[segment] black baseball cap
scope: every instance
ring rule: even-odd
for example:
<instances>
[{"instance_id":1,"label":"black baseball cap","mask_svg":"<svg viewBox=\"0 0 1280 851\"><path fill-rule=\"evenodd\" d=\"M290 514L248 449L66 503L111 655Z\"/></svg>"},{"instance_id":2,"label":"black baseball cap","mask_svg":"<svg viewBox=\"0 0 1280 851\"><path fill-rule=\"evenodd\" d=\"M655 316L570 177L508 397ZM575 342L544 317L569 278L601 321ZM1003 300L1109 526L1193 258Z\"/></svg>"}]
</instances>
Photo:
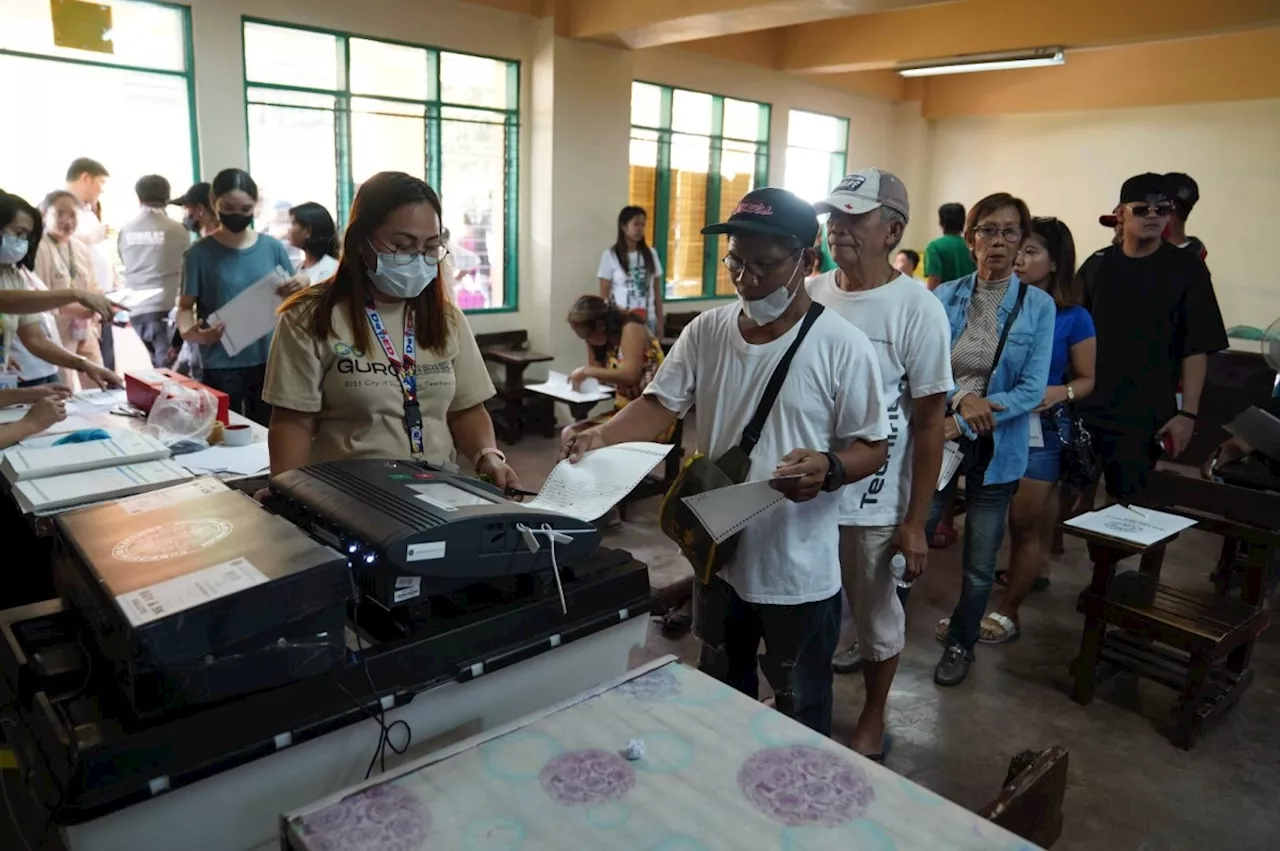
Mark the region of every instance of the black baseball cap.
<instances>
[{"instance_id":1,"label":"black baseball cap","mask_svg":"<svg viewBox=\"0 0 1280 851\"><path fill-rule=\"evenodd\" d=\"M1139 203L1154 199L1159 200L1169 200L1171 196L1168 182L1165 176L1154 173L1143 173L1130 178L1124 182L1121 188L1119 200L1120 204Z\"/></svg>"},{"instance_id":2,"label":"black baseball cap","mask_svg":"<svg viewBox=\"0 0 1280 851\"><path fill-rule=\"evenodd\" d=\"M200 182L192 185L182 196L168 201L172 205L186 206L190 205L211 206L211 185L206 182Z\"/></svg>"},{"instance_id":3,"label":"black baseball cap","mask_svg":"<svg viewBox=\"0 0 1280 851\"><path fill-rule=\"evenodd\" d=\"M816 211L812 205L785 189L769 187L752 191L742 198L727 221L706 227L700 232L707 234L759 233L784 239L796 239L806 246L814 246L818 235L819 227Z\"/></svg>"},{"instance_id":4,"label":"black baseball cap","mask_svg":"<svg viewBox=\"0 0 1280 851\"><path fill-rule=\"evenodd\" d=\"M1200 198L1197 183L1188 174L1175 172L1163 175L1172 194L1174 203L1180 216L1185 219L1191 211Z\"/></svg>"}]
</instances>

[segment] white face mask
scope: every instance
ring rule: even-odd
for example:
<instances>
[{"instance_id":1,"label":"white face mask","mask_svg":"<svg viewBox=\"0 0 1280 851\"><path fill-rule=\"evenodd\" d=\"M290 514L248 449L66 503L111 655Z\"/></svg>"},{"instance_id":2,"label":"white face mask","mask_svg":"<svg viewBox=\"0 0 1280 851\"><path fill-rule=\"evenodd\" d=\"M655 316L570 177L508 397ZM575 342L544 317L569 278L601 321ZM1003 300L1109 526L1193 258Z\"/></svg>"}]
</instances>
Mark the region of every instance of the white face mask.
<instances>
[{"instance_id":1,"label":"white face mask","mask_svg":"<svg viewBox=\"0 0 1280 851\"><path fill-rule=\"evenodd\" d=\"M417 255L407 264L402 265L398 263L395 254L378 252L376 268L368 272L371 281L378 291L392 298L411 299L417 297L438 277L438 264L429 264L423 255Z\"/></svg>"},{"instance_id":2,"label":"white face mask","mask_svg":"<svg viewBox=\"0 0 1280 851\"><path fill-rule=\"evenodd\" d=\"M792 290L791 285L800 269L803 258L802 254L786 284L760 299L754 300L747 300L740 295L738 296L742 312L757 325L763 326L774 322L784 314L796 297L799 288Z\"/></svg>"},{"instance_id":3,"label":"white face mask","mask_svg":"<svg viewBox=\"0 0 1280 851\"><path fill-rule=\"evenodd\" d=\"M24 259L29 252L29 242L27 238L5 233L0 240L0 265L13 265Z\"/></svg>"}]
</instances>

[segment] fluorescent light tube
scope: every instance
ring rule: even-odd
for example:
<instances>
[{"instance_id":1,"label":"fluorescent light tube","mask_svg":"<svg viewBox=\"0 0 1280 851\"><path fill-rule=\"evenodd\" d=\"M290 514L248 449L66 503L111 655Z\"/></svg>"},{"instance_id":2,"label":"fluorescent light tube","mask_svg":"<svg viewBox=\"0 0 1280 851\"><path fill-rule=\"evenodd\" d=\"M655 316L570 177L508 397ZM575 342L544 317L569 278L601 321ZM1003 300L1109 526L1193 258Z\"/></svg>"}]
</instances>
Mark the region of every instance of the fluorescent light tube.
<instances>
[{"instance_id":1,"label":"fluorescent light tube","mask_svg":"<svg viewBox=\"0 0 1280 851\"><path fill-rule=\"evenodd\" d=\"M919 77L1018 69L1061 65L1065 63L1064 51L1059 50L1050 55L1031 55L1020 58L994 59L976 59L951 63L899 69L898 73L904 77Z\"/></svg>"}]
</instances>

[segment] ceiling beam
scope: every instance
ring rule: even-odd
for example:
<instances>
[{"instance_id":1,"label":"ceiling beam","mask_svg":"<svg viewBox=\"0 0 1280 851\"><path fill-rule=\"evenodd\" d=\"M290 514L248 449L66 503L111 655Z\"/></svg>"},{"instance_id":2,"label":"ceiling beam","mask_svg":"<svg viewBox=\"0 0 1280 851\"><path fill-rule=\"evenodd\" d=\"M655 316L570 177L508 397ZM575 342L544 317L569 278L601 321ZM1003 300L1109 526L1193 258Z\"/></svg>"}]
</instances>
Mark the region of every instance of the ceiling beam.
<instances>
[{"instance_id":1,"label":"ceiling beam","mask_svg":"<svg viewBox=\"0 0 1280 851\"><path fill-rule=\"evenodd\" d=\"M742 33L756 32L794 25L905 9L949 0L642 0L573 0L568 30L572 36L602 41L635 49L648 48Z\"/></svg>"},{"instance_id":2,"label":"ceiling beam","mask_svg":"<svg viewBox=\"0 0 1280 851\"><path fill-rule=\"evenodd\" d=\"M1118 2L1114 0L1024 0L1011 6L1008 0L965 0L958 2L789 27L781 32L778 54L778 69L797 72L830 73L892 68L897 64L963 55L1050 46L1073 48L1100 47L1197 37L1259 27L1280 25L1280 0L1163 0L1159 4Z\"/></svg>"}]
</instances>

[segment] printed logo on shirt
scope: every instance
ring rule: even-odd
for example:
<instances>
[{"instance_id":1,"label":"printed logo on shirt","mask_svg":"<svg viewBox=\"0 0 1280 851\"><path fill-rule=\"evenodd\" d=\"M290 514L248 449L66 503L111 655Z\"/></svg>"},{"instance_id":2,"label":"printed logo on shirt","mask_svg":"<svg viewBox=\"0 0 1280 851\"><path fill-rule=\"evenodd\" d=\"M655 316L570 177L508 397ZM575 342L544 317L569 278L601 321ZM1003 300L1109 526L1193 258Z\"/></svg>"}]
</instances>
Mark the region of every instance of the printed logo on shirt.
<instances>
[{"instance_id":1,"label":"printed logo on shirt","mask_svg":"<svg viewBox=\"0 0 1280 851\"><path fill-rule=\"evenodd\" d=\"M887 475L896 445L899 441L905 424L902 407L902 399L906 389L906 381L899 383L899 396L886 410L889 428L886 459L883 465L867 481L866 492L862 494L858 508L865 509L880 502L879 495L885 488L887 483Z\"/></svg>"},{"instance_id":2,"label":"printed logo on shirt","mask_svg":"<svg viewBox=\"0 0 1280 851\"><path fill-rule=\"evenodd\" d=\"M360 350L343 341L338 341L333 344L333 350L336 356L340 358L348 358L352 357L359 358L364 358L364 353Z\"/></svg>"},{"instance_id":3,"label":"printed logo on shirt","mask_svg":"<svg viewBox=\"0 0 1280 851\"><path fill-rule=\"evenodd\" d=\"M165 232L157 230L155 231L127 231L123 234L123 238L126 245L133 246L145 245L146 246L163 246L165 242Z\"/></svg>"},{"instance_id":4,"label":"printed logo on shirt","mask_svg":"<svg viewBox=\"0 0 1280 851\"><path fill-rule=\"evenodd\" d=\"M348 388L369 387L386 387L398 393L402 391L399 369L385 362L371 361L359 349L343 341L336 341L332 347L337 358L333 368L344 377L343 385ZM455 383L453 364L451 360L422 363L417 361L414 369L420 396L433 387L453 387Z\"/></svg>"}]
</instances>

